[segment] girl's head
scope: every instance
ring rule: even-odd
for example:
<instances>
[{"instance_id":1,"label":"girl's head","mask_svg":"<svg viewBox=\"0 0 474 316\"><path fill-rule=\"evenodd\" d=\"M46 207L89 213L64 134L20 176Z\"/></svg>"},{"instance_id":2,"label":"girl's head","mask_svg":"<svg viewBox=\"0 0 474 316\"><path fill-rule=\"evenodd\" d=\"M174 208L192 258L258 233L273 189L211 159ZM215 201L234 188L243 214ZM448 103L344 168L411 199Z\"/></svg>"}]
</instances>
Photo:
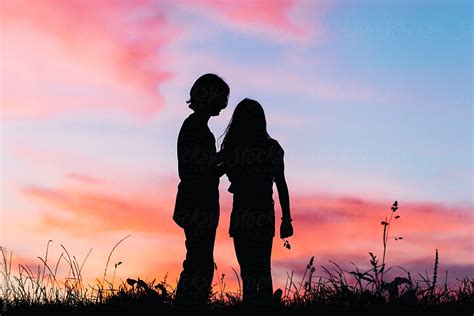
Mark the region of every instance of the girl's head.
<instances>
[{"instance_id":1,"label":"girl's head","mask_svg":"<svg viewBox=\"0 0 474 316\"><path fill-rule=\"evenodd\" d=\"M198 78L193 85L190 91L190 99L186 102L193 111L197 113L200 113L212 116L217 116L222 109L226 108L230 91L230 88L224 80L215 74L208 73Z\"/></svg>"},{"instance_id":2,"label":"girl's head","mask_svg":"<svg viewBox=\"0 0 474 316\"><path fill-rule=\"evenodd\" d=\"M238 145L250 144L257 140L265 139L269 139L270 137L267 131L265 114L263 108L257 101L245 97L236 107L224 134L224 138L220 148L231 147Z\"/></svg>"}]
</instances>

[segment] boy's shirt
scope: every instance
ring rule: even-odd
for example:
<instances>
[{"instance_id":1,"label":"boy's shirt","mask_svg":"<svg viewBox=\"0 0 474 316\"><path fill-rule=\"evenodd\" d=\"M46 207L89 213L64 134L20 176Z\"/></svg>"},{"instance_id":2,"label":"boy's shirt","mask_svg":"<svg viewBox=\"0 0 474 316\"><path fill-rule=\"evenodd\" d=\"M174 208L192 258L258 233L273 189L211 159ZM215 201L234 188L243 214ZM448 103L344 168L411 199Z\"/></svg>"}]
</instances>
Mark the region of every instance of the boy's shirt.
<instances>
[{"instance_id":1,"label":"boy's shirt","mask_svg":"<svg viewBox=\"0 0 474 316\"><path fill-rule=\"evenodd\" d=\"M180 179L173 218L178 225L184 228L191 226L202 225L210 228L217 227L219 212L219 194L218 190L219 178L217 174L217 168L215 140L214 136L207 125L207 122L202 120L195 114L191 114L183 123L178 138L178 171Z\"/></svg>"}]
</instances>

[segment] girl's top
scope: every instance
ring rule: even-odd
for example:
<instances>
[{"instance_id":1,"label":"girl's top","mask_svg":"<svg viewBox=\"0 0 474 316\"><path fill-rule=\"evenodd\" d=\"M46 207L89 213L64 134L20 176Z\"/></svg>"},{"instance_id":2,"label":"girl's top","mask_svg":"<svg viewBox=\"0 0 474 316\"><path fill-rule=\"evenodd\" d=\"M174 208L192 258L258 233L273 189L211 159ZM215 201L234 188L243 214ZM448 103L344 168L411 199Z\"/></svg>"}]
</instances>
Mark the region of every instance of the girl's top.
<instances>
[{"instance_id":1,"label":"girl's top","mask_svg":"<svg viewBox=\"0 0 474 316\"><path fill-rule=\"evenodd\" d=\"M259 239L273 237L275 233L275 219L274 202L272 197L273 191L273 183L276 176L284 172L284 164L283 162L284 152L282 148L276 140L270 138L266 138L255 141L249 145L244 145L236 146L230 151L224 150L224 163L226 172L231 184L228 191L234 194L229 233L231 237L240 236L245 236Z\"/></svg>"}]
</instances>

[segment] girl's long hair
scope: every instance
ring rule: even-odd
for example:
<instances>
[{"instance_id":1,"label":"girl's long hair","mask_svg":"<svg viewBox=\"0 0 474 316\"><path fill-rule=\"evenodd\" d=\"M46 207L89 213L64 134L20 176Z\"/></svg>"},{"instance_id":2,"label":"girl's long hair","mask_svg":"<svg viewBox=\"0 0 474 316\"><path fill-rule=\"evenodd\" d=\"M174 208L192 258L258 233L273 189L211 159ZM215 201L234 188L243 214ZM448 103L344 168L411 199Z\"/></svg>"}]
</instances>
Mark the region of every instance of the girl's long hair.
<instances>
[{"instance_id":1,"label":"girl's long hair","mask_svg":"<svg viewBox=\"0 0 474 316\"><path fill-rule=\"evenodd\" d=\"M230 121L223 135L224 137L221 145L221 149L230 149L236 146L245 145L249 145L259 140L266 140L271 138L267 131L265 114L262 106L257 101L247 98L245 98L237 105Z\"/></svg>"}]
</instances>

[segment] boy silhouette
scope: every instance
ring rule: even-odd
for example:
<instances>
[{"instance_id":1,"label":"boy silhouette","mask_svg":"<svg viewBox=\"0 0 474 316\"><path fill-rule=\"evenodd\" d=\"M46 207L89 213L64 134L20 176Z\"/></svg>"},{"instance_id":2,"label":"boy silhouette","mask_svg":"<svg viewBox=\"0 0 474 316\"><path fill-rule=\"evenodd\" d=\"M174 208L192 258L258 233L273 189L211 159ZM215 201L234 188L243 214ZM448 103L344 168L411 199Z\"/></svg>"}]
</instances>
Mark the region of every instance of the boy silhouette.
<instances>
[{"instance_id":1,"label":"boy silhouette","mask_svg":"<svg viewBox=\"0 0 474 316\"><path fill-rule=\"evenodd\" d=\"M209 297L212 283L214 264L213 255L214 244L219 217L219 193L218 188L219 178L223 173L218 165L216 150L215 139L207 124L211 116L218 116L221 110L226 108L230 91L229 87L222 78L214 74L205 74L196 80L190 91L190 98L187 102L193 111L184 121L179 133L177 145L178 169L180 181L177 194L173 219L184 231L185 236L186 254L176 292L175 304L179 307L201 307L205 305Z\"/></svg>"}]
</instances>

